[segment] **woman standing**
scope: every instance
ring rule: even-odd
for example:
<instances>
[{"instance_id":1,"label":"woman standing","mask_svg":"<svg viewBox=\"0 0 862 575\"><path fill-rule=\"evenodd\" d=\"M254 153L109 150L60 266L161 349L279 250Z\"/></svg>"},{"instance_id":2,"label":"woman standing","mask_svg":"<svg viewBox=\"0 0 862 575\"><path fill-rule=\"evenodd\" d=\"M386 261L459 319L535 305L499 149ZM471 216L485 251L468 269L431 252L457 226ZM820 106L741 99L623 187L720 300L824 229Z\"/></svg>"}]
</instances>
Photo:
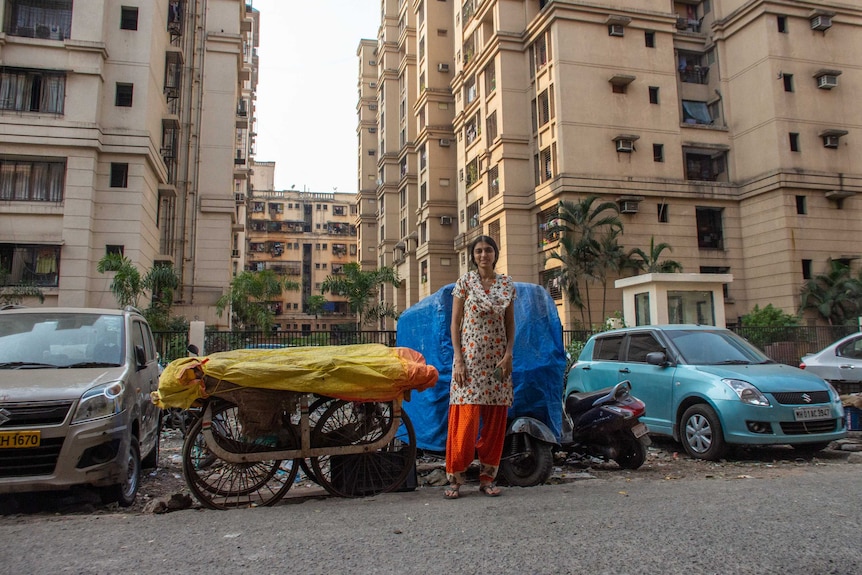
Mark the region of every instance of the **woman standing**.
<instances>
[{"instance_id":1,"label":"woman standing","mask_svg":"<svg viewBox=\"0 0 862 575\"><path fill-rule=\"evenodd\" d=\"M494 482L501 458L507 423L507 412L513 401L512 368L515 326L512 302L515 298L515 286L511 277L497 273L494 269L500 254L496 242L490 236L480 236L470 244L469 254L476 271L470 271L458 279L453 290L452 320L450 326L453 349L453 362L446 453L446 469L449 485L443 492L447 498L458 499L460 486L465 482L467 470L477 452L480 464L480 492L488 496L500 496L500 490Z\"/></svg>"}]
</instances>

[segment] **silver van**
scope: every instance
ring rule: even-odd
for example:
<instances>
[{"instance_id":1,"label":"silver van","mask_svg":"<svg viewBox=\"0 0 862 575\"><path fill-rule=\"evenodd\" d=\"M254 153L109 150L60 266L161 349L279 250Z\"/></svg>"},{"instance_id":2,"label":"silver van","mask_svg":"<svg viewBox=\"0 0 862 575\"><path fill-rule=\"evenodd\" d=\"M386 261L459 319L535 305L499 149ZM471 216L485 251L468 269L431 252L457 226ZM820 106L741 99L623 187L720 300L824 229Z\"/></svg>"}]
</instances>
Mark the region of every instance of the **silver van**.
<instances>
[{"instance_id":1,"label":"silver van","mask_svg":"<svg viewBox=\"0 0 862 575\"><path fill-rule=\"evenodd\" d=\"M104 501L129 507L134 501L139 487L141 467L156 467L159 453L160 411L150 400L150 392L157 390L159 371L153 336L145 318L133 307L122 310L79 308L15 308L0 310L0 494L67 489L78 484L98 487Z\"/></svg>"}]
</instances>

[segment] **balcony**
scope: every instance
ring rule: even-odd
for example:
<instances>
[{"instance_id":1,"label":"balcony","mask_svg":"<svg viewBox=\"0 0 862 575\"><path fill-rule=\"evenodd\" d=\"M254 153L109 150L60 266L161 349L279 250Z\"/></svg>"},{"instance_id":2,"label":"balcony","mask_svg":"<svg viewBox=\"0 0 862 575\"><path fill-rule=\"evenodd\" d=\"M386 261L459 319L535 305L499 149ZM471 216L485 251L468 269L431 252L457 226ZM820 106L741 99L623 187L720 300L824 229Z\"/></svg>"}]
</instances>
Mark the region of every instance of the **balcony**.
<instances>
[{"instance_id":1,"label":"balcony","mask_svg":"<svg viewBox=\"0 0 862 575\"><path fill-rule=\"evenodd\" d=\"M72 0L53 0L49 3L42 0L6 0L6 7L5 24L3 30L7 35L54 40L64 40L70 38L71 34L72 8Z\"/></svg>"}]
</instances>

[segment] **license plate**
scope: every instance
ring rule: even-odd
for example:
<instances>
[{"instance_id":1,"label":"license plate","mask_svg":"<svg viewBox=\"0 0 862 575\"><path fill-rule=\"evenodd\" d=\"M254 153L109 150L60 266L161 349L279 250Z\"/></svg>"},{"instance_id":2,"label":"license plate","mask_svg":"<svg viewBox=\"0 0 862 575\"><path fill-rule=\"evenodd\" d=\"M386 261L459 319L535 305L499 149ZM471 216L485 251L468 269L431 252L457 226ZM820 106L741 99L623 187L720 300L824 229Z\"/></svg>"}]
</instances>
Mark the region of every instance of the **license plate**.
<instances>
[{"instance_id":1,"label":"license plate","mask_svg":"<svg viewBox=\"0 0 862 575\"><path fill-rule=\"evenodd\" d=\"M637 423L632 429L633 435L634 433L635 438L639 438L647 434L648 430L646 425L642 423Z\"/></svg>"},{"instance_id":2,"label":"license plate","mask_svg":"<svg viewBox=\"0 0 862 575\"><path fill-rule=\"evenodd\" d=\"M815 420L830 419L832 416L832 412L830 407L800 407L794 409L795 421L804 421Z\"/></svg>"},{"instance_id":3,"label":"license plate","mask_svg":"<svg viewBox=\"0 0 862 575\"><path fill-rule=\"evenodd\" d=\"M40 431L27 431L5 432L0 432L0 449L7 448L24 448L39 447L40 443Z\"/></svg>"}]
</instances>

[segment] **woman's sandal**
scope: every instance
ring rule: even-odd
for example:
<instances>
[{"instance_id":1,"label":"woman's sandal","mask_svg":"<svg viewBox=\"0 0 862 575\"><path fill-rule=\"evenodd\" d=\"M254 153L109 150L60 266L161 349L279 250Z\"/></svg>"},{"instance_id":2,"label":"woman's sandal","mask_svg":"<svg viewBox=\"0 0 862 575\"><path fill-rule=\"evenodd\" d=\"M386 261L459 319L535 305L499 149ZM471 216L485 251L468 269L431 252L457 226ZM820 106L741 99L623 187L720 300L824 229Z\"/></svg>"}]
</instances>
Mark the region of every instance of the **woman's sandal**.
<instances>
[{"instance_id":1,"label":"woman's sandal","mask_svg":"<svg viewBox=\"0 0 862 575\"><path fill-rule=\"evenodd\" d=\"M459 498L460 494L459 492L460 484L451 484L445 488L443 492L445 498L450 499L455 499Z\"/></svg>"},{"instance_id":2,"label":"woman's sandal","mask_svg":"<svg viewBox=\"0 0 862 575\"><path fill-rule=\"evenodd\" d=\"M501 495L501 491L499 487L494 483L487 483L489 484L480 485L479 490L480 492L489 497L496 497Z\"/></svg>"}]
</instances>

